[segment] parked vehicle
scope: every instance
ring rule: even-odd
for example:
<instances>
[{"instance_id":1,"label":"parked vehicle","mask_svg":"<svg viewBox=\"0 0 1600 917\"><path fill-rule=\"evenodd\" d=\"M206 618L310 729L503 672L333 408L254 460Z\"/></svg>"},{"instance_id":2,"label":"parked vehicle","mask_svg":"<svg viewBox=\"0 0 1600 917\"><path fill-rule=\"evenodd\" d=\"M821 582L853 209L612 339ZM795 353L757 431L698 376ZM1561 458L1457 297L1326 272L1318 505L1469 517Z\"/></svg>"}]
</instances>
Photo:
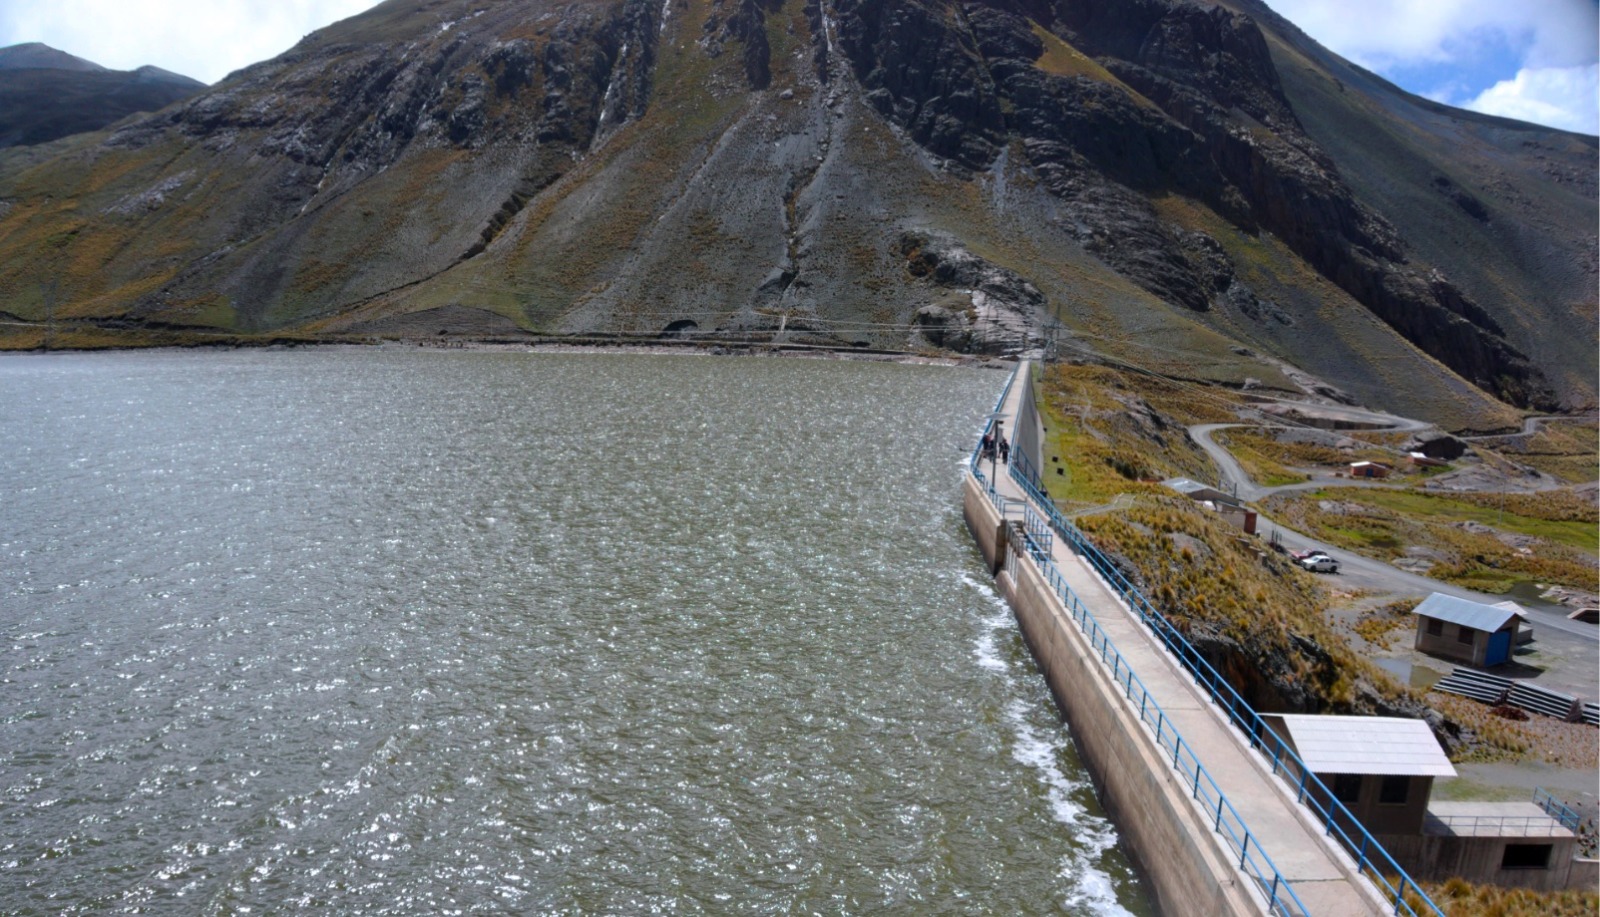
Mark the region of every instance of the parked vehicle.
<instances>
[{"instance_id":1,"label":"parked vehicle","mask_svg":"<svg viewBox=\"0 0 1600 917\"><path fill-rule=\"evenodd\" d=\"M1337 573L1339 568L1338 562L1325 554L1315 553L1298 560L1305 569L1314 572Z\"/></svg>"}]
</instances>

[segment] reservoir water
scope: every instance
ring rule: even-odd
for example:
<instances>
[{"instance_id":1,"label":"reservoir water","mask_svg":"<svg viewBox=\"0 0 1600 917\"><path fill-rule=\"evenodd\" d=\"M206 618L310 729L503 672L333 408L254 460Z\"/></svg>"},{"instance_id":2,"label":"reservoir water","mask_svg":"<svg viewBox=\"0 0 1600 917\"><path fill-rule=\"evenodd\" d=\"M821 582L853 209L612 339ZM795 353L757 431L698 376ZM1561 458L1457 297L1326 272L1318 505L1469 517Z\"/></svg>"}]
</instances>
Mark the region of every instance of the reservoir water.
<instances>
[{"instance_id":1,"label":"reservoir water","mask_svg":"<svg viewBox=\"0 0 1600 917\"><path fill-rule=\"evenodd\" d=\"M514 913L519 914L1148 914L1152 911L960 519L961 461L1005 380L998 371L827 361L395 350L26 355L0 359L3 506L0 510L0 914Z\"/></svg>"}]
</instances>

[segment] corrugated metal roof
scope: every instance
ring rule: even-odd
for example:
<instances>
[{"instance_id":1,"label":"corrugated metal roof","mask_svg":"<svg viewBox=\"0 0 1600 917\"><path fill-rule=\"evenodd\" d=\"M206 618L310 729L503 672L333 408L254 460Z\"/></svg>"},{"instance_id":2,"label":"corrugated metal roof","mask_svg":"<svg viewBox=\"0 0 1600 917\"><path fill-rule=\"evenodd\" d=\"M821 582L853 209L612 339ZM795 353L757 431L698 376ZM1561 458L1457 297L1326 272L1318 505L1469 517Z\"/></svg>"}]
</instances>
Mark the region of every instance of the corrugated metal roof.
<instances>
[{"instance_id":1,"label":"corrugated metal roof","mask_svg":"<svg viewBox=\"0 0 1600 917\"><path fill-rule=\"evenodd\" d=\"M1285 715L1281 718L1302 760L1314 773L1451 777L1457 774L1425 721L1417 719L1357 716Z\"/></svg>"},{"instance_id":2,"label":"corrugated metal roof","mask_svg":"<svg viewBox=\"0 0 1600 917\"><path fill-rule=\"evenodd\" d=\"M1421 616L1454 623L1478 630L1493 632L1498 631L1518 613L1511 610L1483 604L1438 593L1434 593L1415 608L1415 613Z\"/></svg>"}]
</instances>

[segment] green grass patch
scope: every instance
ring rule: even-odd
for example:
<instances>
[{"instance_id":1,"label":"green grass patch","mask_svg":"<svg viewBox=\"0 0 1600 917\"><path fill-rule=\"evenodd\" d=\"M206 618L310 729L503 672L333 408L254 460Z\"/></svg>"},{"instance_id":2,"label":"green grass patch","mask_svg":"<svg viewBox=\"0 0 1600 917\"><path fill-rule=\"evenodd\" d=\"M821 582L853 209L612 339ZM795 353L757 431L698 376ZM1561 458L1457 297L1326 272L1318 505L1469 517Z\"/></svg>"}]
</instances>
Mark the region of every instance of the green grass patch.
<instances>
[{"instance_id":1,"label":"green grass patch","mask_svg":"<svg viewBox=\"0 0 1600 917\"><path fill-rule=\"evenodd\" d=\"M1264 507L1286 525L1386 563L1414 549L1433 564L1429 576L1482 591L1500 593L1525 580L1595 590L1597 582L1595 525L1591 522L1523 515L1486 505L1499 495L1444 496L1401 490L1329 488L1313 492L1281 493L1268 498ZM1554 516L1577 511L1558 500L1543 508L1536 499L1519 504L1526 512Z\"/></svg>"},{"instance_id":2,"label":"green grass patch","mask_svg":"<svg viewBox=\"0 0 1600 917\"><path fill-rule=\"evenodd\" d=\"M1438 495L1411 491L1341 488L1315 492L1319 495L1328 494L1337 499L1366 504L1415 518L1449 522L1475 522L1501 530L1540 538L1590 551L1600 550L1600 536L1597 532L1593 505L1570 493L1530 494L1515 495L1507 494Z\"/></svg>"}]
</instances>

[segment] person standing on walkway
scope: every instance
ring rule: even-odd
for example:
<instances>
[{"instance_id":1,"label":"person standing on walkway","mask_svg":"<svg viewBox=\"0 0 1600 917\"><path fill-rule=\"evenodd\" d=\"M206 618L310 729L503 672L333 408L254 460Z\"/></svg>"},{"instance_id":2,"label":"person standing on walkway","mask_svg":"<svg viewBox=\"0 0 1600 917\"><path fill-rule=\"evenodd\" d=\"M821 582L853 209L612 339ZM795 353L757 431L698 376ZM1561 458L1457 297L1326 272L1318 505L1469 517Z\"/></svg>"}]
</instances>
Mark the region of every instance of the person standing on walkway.
<instances>
[{"instance_id":1,"label":"person standing on walkway","mask_svg":"<svg viewBox=\"0 0 1600 917\"><path fill-rule=\"evenodd\" d=\"M1000 438L998 445L1000 461L1003 463L1009 463L1009 444L1004 438Z\"/></svg>"}]
</instances>

